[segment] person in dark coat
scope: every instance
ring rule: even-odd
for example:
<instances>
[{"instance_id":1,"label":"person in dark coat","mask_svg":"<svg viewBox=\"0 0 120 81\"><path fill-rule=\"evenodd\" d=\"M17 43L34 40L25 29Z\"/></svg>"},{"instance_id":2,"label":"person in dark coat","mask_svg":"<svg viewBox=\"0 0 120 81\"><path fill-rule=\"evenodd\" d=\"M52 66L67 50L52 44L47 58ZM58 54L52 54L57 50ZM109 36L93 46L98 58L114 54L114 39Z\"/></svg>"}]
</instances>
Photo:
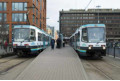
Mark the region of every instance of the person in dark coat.
<instances>
[{"instance_id":1,"label":"person in dark coat","mask_svg":"<svg viewBox=\"0 0 120 81\"><path fill-rule=\"evenodd\" d=\"M51 49L54 49L55 41L54 39L51 39Z\"/></svg>"},{"instance_id":2,"label":"person in dark coat","mask_svg":"<svg viewBox=\"0 0 120 81\"><path fill-rule=\"evenodd\" d=\"M57 40L57 48L61 48L61 39L59 37Z\"/></svg>"}]
</instances>

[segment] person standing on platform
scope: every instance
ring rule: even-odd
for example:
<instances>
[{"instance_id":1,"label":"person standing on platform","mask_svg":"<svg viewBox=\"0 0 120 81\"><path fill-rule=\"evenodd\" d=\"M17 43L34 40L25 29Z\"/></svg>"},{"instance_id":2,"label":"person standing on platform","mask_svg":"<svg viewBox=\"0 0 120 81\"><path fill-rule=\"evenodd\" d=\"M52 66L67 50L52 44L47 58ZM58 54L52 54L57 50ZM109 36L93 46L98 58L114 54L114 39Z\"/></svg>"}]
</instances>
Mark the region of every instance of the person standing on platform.
<instances>
[{"instance_id":1,"label":"person standing on platform","mask_svg":"<svg viewBox=\"0 0 120 81\"><path fill-rule=\"evenodd\" d=\"M54 49L55 41L54 39L51 39L51 49Z\"/></svg>"},{"instance_id":2,"label":"person standing on platform","mask_svg":"<svg viewBox=\"0 0 120 81\"><path fill-rule=\"evenodd\" d=\"M61 48L61 39L59 37L57 40L57 48Z\"/></svg>"}]
</instances>

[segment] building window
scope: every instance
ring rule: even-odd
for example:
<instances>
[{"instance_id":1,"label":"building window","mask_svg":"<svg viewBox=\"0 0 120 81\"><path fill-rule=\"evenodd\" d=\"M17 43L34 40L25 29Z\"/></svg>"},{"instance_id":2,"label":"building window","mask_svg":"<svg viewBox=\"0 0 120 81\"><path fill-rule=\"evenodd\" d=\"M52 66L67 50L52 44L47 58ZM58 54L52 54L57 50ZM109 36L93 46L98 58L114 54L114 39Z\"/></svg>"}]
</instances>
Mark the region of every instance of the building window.
<instances>
[{"instance_id":1,"label":"building window","mask_svg":"<svg viewBox=\"0 0 120 81\"><path fill-rule=\"evenodd\" d=\"M24 5L23 9L24 7L24 11L28 11L27 10L26 6L27 8L27 3L24 3L23 7Z\"/></svg>"},{"instance_id":2,"label":"building window","mask_svg":"<svg viewBox=\"0 0 120 81\"><path fill-rule=\"evenodd\" d=\"M28 21L27 20L27 14L24 14L24 22Z\"/></svg>"},{"instance_id":3,"label":"building window","mask_svg":"<svg viewBox=\"0 0 120 81\"><path fill-rule=\"evenodd\" d=\"M38 0L36 0L36 4L38 7Z\"/></svg>"},{"instance_id":4,"label":"building window","mask_svg":"<svg viewBox=\"0 0 120 81\"><path fill-rule=\"evenodd\" d=\"M40 28L42 28L41 21L40 22Z\"/></svg>"},{"instance_id":5,"label":"building window","mask_svg":"<svg viewBox=\"0 0 120 81\"><path fill-rule=\"evenodd\" d=\"M35 21L35 16L33 14L33 24Z\"/></svg>"},{"instance_id":6,"label":"building window","mask_svg":"<svg viewBox=\"0 0 120 81\"><path fill-rule=\"evenodd\" d=\"M12 10L15 11L26 11L27 10L26 6L27 8L27 3L23 3L19 2L20 3L12 3Z\"/></svg>"},{"instance_id":7,"label":"building window","mask_svg":"<svg viewBox=\"0 0 120 81\"><path fill-rule=\"evenodd\" d=\"M41 12L40 14L40 20L42 17Z\"/></svg>"},{"instance_id":8,"label":"building window","mask_svg":"<svg viewBox=\"0 0 120 81\"><path fill-rule=\"evenodd\" d=\"M33 4L33 14L35 11L35 6Z\"/></svg>"},{"instance_id":9,"label":"building window","mask_svg":"<svg viewBox=\"0 0 120 81\"><path fill-rule=\"evenodd\" d=\"M4 13L0 13L0 21L3 21L1 22L6 21L7 21L7 14Z\"/></svg>"},{"instance_id":10,"label":"building window","mask_svg":"<svg viewBox=\"0 0 120 81\"><path fill-rule=\"evenodd\" d=\"M38 24L38 18L36 18L36 24Z\"/></svg>"},{"instance_id":11,"label":"building window","mask_svg":"<svg viewBox=\"0 0 120 81\"><path fill-rule=\"evenodd\" d=\"M0 11L6 11L7 6L5 2L1 2L3 3L0 3Z\"/></svg>"},{"instance_id":12,"label":"building window","mask_svg":"<svg viewBox=\"0 0 120 81\"><path fill-rule=\"evenodd\" d=\"M40 12L42 9L42 0L38 0L40 1Z\"/></svg>"},{"instance_id":13,"label":"building window","mask_svg":"<svg viewBox=\"0 0 120 81\"><path fill-rule=\"evenodd\" d=\"M38 16L38 10L36 8L36 16Z\"/></svg>"},{"instance_id":14,"label":"building window","mask_svg":"<svg viewBox=\"0 0 120 81\"><path fill-rule=\"evenodd\" d=\"M17 22L26 22L27 20L27 14L25 13L13 13L12 16L12 21Z\"/></svg>"}]
</instances>

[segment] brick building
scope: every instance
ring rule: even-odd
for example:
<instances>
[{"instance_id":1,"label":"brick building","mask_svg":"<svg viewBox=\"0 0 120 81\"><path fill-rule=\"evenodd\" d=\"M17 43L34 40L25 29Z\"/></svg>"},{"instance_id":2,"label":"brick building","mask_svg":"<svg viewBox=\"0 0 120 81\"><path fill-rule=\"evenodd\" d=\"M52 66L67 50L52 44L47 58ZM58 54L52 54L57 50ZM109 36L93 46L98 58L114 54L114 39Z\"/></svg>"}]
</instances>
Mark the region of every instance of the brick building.
<instances>
[{"instance_id":1,"label":"brick building","mask_svg":"<svg viewBox=\"0 0 120 81\"><path fill-rule=\"evenodd\" d=\"M88 11L84 10L80 9L82 10L75 10L63 11L65 10L60 11L60 31L64 36L65 37L69 37L74 33L76 29L82 25L87 24L96 24L98 23L98 19L99 19L99 23L104 24L106 25L107 35L107 40L113 41L114 40L120 41L120 10L118 9L113 9L115 10L111 9L90 9L86 10Z\"/></svg>"},{"instance_id":2,"label":"brick building","mask_svg":"<svg viewBox=\"0 0 120 81\"><path fill-rule=\"evenodd\" d=\"M8 29L6 30L10 33L7 34L9 34L8 39L11 44L12 40L12 29L14 26L15 25L19 25L17 24L21 25L20 24L24 25L28 24L26 25L33 25L37 27L46 31L46 0L0 0L0 28L3 28L3 26Z\"/></svg>"}]
</instances>

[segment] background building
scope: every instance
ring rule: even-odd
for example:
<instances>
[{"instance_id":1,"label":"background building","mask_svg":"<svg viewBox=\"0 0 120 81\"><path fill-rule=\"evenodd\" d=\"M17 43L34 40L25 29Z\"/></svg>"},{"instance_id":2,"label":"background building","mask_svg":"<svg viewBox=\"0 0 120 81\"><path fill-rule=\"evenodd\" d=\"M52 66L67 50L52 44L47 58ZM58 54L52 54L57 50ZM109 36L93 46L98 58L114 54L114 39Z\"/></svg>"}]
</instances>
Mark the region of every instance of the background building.
<instances>
[{"instance_id":1,"label":"background building","mask_svg":"<svg viewBox=\"0 0 120 81\"><path fill-rule=\"evenodd\" d=\"M87 24L96 24L98 23L98 19L99 19L99 23L104 24L106 25L107 35L107 40L111 41L116 40L120 40L120 10L118 9L113 9L115 10L111 9L90 9L86 10L88 11L84 10L80 9L82 10L76 10L62 11L64 10L60 11L60 31L64 36L65 37L69 37L74 33L76 29L82 25Z\"/></svg>"},{"instance_id":2,"label":"background building","mask_svg":"<svg viewBox=\"0 0 120 81\"><path fill-rule=\"evenodd\" d=\"M25 24L29 25L33 25L37 27L46 31L46 0L0 0L0 33L1 31L0 35L3 37L4 36L3 31L4 29L4 31L8 31L9 33L6 32L6 33L8 36L9 37L5 39L9 40L10 44L12 41L12 29L14 25L19 25L17 24L21 25L21 24L25 25ZM28 18L27 16L28 13Z\"/></svg>"},{"instance_id":3,"label":"background building","mask_svg":"<svg viewBox=\"0 0 120 81\"><path fill-rule=\"evenodd\" d=\"M54 38L55 34L55 30L54 27L50 26L47 26L46 31L48 34L53 36Z\"/></svg>"}]
</instances>

